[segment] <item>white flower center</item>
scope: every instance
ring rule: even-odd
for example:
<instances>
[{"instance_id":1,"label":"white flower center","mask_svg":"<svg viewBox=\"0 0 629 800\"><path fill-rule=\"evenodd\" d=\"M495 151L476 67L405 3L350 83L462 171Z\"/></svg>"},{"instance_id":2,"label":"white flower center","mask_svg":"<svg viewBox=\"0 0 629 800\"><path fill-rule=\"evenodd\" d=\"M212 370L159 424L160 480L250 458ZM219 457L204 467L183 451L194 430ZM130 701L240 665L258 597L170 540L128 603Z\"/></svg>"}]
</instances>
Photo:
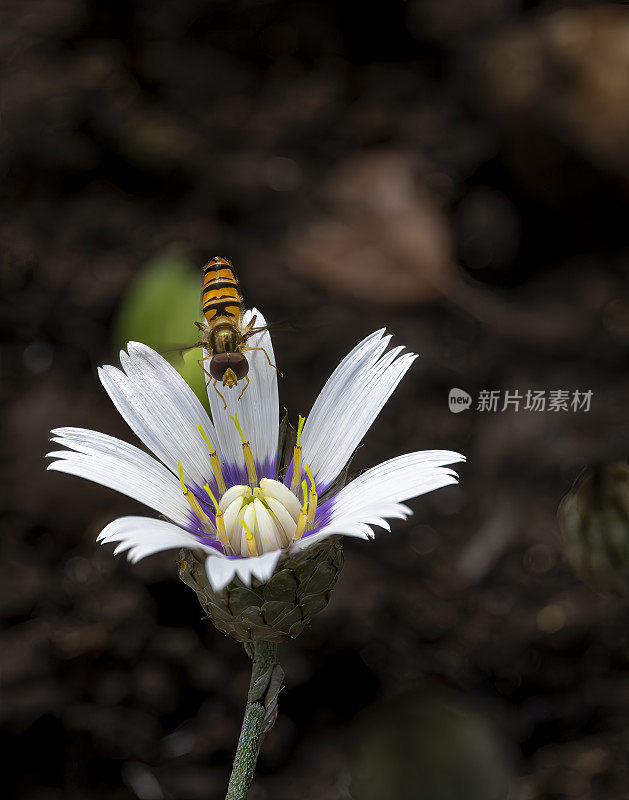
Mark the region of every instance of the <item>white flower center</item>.
<instances>
[{"instance_id":1,"label":"white flower center","mask_svg":"<svg viewBox=\"0 0 629 800\"><path fill-rule=\"evenodd\" d=\"M227 555L256 556L288 547L292 541L300 540L306 530L311 530L315 523L318 499L314 478L307 464L303 466L310 483L310 490L305 479L301 480L302 466L300 438L305 418L300 417L293 457L293 475L290 489L277 480L263 478L258 482L256 467L249 442L245 438L236 414L232 417L242 441L243 455L250 485L236 485L226 489L220 461L201 424L197 426L210 451L211 465L220 499L216 498L208 482L204 487L215 509L214 525L184 481L183 461L179 460L178 469L181 488L204 532L217 538ZM303 505L298 498L299 488L303 498Z\"/></svg>"},{"instance_id":2,"label":"white flower center","mask_svg":"<svg viewBox=\"0 0 629 800\"><path fill-rule=\"evenodd\" d=\"M252 490L250 486L236 485L227 490L223 495L218 506L223 513L226 534L229 545L234 554L244 556L256 555L286 547L294 540L301 511L299 500L284 484L272 479L262 478L259 486Z\"/></svg>"}]
</instances>

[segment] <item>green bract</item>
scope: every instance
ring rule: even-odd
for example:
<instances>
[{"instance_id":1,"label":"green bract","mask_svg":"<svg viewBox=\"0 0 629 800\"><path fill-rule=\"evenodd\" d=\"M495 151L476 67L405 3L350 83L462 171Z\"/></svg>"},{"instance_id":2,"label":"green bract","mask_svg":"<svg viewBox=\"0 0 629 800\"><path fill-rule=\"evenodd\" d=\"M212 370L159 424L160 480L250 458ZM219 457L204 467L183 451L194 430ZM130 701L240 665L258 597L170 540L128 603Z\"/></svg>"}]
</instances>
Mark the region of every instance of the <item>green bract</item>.
<instances>
[{"instance_id":1,"label":"green bract","mask_svg":"<svg viewBox=\"0 0 629 800\"><path fill-rule=\"evenodd\" d=\"M333 537L280 561L272 577L265 583L254 580L250 588L237 579L219 592L214 591L208 579L204 564L204 557L198 558L192 550L182 550L180 556L180 578L196 592L200 603L207 616L220 631L241 642L267 641L277 643L283 642L299 635L315 614L326 606L343 564L343 555L340 542Z\"/></svg>"}]
</instances>

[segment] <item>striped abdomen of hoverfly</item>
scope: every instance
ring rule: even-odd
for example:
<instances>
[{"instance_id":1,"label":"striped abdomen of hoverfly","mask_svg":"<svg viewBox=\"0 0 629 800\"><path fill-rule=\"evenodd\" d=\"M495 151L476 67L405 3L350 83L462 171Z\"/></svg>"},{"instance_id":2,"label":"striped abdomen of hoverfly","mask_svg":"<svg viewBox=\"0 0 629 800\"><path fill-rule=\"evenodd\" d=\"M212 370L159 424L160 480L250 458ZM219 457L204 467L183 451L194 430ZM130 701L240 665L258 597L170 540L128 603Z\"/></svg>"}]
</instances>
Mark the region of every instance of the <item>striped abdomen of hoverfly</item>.
<instances>
[{"instance_id":1,"label":"striped abdomen of hoverfly","mask_svg":"<svg viewBox=\"0 0 629 800\"><path fill-rule=\"evenodd\" d=\"M208 325L213 328L222 323L234 326L239 325L243 309L243 301L238 289L238 282L234 274L230 260L220 257L216 257L205 265L202 292L202 310Z\"/></svg>"}]
</instances>

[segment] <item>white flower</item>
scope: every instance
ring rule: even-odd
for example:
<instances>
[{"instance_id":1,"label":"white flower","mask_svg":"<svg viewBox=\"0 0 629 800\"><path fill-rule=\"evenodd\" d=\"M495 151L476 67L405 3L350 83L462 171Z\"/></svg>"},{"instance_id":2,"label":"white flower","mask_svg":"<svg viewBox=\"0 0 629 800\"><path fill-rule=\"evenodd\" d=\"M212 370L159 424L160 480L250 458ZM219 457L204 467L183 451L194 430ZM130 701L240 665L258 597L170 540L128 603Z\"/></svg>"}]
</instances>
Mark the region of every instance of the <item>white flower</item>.
<instances>
[{"instance_id":1,"label":"white flower","mask_svg":"<svg viewBox=\"0 0 629 800\"><path fill-rule=\"evenodd\" d=\"M250 385L238 401L241 386L223 390L228 408L211 386L208 393L213 422L179 373L162 357L144 344L133 342L120 354L122 370L106 365L99 370L100 380L125 421L156 457L108 435L84 429L62 428L53 430L53 441L65 449L48 454L55 459L47 468L84 477L129 495L161 514L164 520L133 516L116 519L99 534L98 541L119 543L113 553L126 551L133 562L159 551L183 547L205 552L208 578L218 592L236 576L249 585L252 579L269 580L284 550L306 548L325 537L342 534L363 538L373 537L373 524L390 530L386 518L405 518L412 513L403 501L458 481L455 472L446 466L465 459L452 451L422 451L399 456L370 469L336 492L330 488L416 356L399 347L385 352L391 338L380 329L359 343L342 361L323 388L306 419L300 418L298 439L285 473L278 461L279 413L277 375L261 349L248 352ZM251 347L263 348L274 362L270 334L264 331L251 338ZM260 326L265 320L256 309L244 315L245 325L254 313Z\"/></svg>"}]
</instances>

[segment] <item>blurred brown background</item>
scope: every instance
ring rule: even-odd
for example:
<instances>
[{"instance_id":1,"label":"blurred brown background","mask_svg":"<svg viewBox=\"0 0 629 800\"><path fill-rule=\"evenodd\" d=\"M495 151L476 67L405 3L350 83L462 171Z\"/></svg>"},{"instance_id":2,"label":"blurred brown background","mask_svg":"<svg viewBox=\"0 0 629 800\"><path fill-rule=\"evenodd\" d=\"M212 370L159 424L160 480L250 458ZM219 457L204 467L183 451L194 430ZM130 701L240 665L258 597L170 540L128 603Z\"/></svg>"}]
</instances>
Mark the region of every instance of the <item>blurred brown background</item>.
<instances>
[{"instance_id":1,"label":"blurred brown background","mask_svg":"<svg viewBox=\"0 0 629 800\"><path fill-rule=\"evenodd\" d=\"M585 464L627 456L629 133L629 10L625 4L442 0L330 2L22 0L3 4L1 25L2 384L5 505L0 583L1 743L8 796L27 800L221 798L239 729L250 665L241 648L202 622L195 595L178 581L174 553L156 556L134 567L95 544L95 535L113 517L143 510L103 487L43 471L49 427L88 426L133 440L97 382L96 365L117 361L112 330L127 289L148 264L170 252L199 267L216 254L233 258L247 302L295 329L275 336L282 399L294 418L307 410L332 367L363 336L382 325L421 356L356 455L359 469L411 449L451 448L468 455L460 483L412 503L416 516L370 543L347 541L346 566L330 606L300 638L279 651L287 676L278 722L265 742L251 798L485 800L613 800L629 797L627 606L581 583L564 565L554 511ZM468 390L593 389L590 412L449 413L446 399L452 386Z\"/></svg>"}]
</instances>

